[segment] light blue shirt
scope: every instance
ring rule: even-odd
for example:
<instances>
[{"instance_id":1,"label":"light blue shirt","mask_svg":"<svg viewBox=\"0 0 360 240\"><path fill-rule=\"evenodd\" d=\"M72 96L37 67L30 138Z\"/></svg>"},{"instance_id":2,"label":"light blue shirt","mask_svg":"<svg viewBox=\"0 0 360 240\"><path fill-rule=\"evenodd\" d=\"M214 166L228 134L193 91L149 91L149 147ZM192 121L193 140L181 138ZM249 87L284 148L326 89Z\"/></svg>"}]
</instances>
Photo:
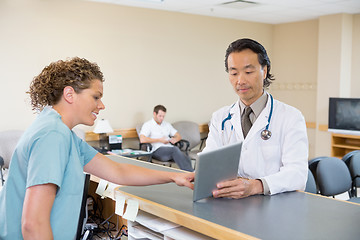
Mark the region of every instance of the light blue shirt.
<instances>
[{"instance_id":1,"label":"light blue shirt","mask_svg":"<svg viewBox=\"0 0 360 240\"><path fill-rule=\"evenodd\" d=\"M23 239L21 231L21 220L23 205L26 189L32 186L50 183L57 185L58 187L50 218L54 239L74 239L76 233L81 205L84 183L83 167L96 155L97 151L82 140L62 122L61 117L57 112L50 107L46 107L23 135L19 141L12 158L9 169L9 174L4 187L0 193L0 239L9 240Z\"/></svg>"}]
</instances>

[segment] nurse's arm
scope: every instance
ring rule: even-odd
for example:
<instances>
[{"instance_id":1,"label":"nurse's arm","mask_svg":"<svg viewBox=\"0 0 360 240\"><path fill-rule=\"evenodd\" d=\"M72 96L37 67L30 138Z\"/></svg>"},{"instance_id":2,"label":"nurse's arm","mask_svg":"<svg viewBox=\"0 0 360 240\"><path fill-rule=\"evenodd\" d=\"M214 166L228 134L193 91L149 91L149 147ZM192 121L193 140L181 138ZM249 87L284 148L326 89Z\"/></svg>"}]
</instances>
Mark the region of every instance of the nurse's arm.
<instances>
[{"instance_id":1,"label":"nurse's arm","mask_svg":"<svg viewBox=\"0 0 360 240\"><path fill-rule=\"evenodd\" d=\"M57 186L53 184L44 184L40 185L37 185L27 188L24 201L23 208L21 223L21 227L24 240L33 239L39 240L46 239L53 239L52 229L50 223L50 216L56 193Z\"/></svg>"},{"instance_id":2,"label":"nurse's arm","mask_svg":"<svg viewBox=\"0 0 360 240\"><path fill-rule=\"evenodd\" d=\"M193 189L194 172L169 172L153 170L129 164L118 163L114 161L99 153L97 153L93 159L89 163L85 165L84 170L86 172L94 175L100 178L111 182L116 184L123 185L142 186L147 185L160 184L164 183L173 182L180 186L185 186Z\"/></svg>"}]
</instances>

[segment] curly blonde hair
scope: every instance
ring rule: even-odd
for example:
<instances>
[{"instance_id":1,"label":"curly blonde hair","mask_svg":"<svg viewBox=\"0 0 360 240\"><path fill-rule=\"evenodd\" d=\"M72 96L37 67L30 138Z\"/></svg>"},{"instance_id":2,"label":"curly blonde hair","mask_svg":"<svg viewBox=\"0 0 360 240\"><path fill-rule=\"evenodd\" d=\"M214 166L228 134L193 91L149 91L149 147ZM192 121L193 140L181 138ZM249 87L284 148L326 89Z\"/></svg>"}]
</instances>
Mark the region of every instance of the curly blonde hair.
<instances>
[{"instance_id":1,"label":"curly blonde hair","mask_svg":"<svg viewBox=\"0 0 360 240\"><path fill-rule=\"evenodd\" d=\"M96 63L92 63L83 58L75 57L64 61L60 60L52 63L44 68L41 73L32 80L29 91L26 93L30 94L32 110L38 111L49 105L51 106L57 104L60 100L63 93L63 89L67 86L74 88L75 92L79 93L83 90L89 88L93 80L99 80L104 83L103 74Z\"/></svg>"}]
</instances>

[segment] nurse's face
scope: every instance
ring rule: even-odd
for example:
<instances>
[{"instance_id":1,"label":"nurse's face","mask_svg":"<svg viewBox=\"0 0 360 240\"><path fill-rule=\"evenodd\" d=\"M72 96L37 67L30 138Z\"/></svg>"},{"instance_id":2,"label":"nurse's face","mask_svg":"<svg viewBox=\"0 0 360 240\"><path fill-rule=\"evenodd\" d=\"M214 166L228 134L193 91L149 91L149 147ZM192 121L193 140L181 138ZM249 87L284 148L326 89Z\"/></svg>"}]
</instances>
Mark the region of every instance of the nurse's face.
<instances>
[{"instance_id":1,"label":"nurse's face","mask_svg":"<svg viewBox=\"0 0 360 240\"><path fill-rule=\"evenodd\" d=\"M238 95L243 103L248 106L255 102L263 93L263 80L265 79L267 72L267 66L263 67L259 64L258 57L256 53L249 49L246 49L239 52L234 52L229 55L228 58L229 79L235 91Z\"/></svg>"},{"instance_id":2,"label":"nurse's face","mask_svg":"<svg viewBox=\"0 0 360 240\"><path fill-rule=\"evenodd\" d=\"M103 95L103 83L99 80L93 80L91 83L90 88L82 90L80 93L76 94L76 108L77 124L84 124L89 126L93 125L100 111L104 109L105 107L101 99Z\"/></svg>"}]
</instances>

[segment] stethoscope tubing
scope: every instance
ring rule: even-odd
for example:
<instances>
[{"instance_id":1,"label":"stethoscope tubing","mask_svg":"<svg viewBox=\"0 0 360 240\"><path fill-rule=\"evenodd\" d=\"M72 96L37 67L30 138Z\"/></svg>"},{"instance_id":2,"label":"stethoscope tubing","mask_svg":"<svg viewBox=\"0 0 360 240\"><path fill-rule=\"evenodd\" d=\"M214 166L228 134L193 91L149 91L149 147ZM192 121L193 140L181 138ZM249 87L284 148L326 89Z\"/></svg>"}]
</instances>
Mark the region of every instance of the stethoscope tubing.
<instances>
[{"instance_id":1,"label":"stethoscope tubing","mask_svg":"<svg viewBox=\"0 0 360 240\"><path fill-rule=\"evenodd\" d=\"M268 124L266 126L265 130L268 130L269 128L270 123L273 111L273 98L271 94L269 94L271 102L270 113L269 112Z\"/></svg>"},{"instance_id":2,"label":"stethoscope tubing","mask_svg":"<svg viewBox=\"0 0 360 240\"><path fill-rule=\"evenodd\" d=\"M269 127L273 111L273 98L271 94L269 94L271 102L270 110L269 115L268 122L265 128L261 133L261 138L264 140L268 140L271 136L271 131L269 131ZM231 108L235 105L235 103L229 108L229 112L228 116L224 119L223 120L221 124L221 128L223 144L225 144L224 141L224 133L225 125L226 121L230 121L232 117L230 113ZM233 125L231 125L231 132L233 131ZM229 136L228 143L230 140L231 134Z\"/></svg>"}]
</instances>

